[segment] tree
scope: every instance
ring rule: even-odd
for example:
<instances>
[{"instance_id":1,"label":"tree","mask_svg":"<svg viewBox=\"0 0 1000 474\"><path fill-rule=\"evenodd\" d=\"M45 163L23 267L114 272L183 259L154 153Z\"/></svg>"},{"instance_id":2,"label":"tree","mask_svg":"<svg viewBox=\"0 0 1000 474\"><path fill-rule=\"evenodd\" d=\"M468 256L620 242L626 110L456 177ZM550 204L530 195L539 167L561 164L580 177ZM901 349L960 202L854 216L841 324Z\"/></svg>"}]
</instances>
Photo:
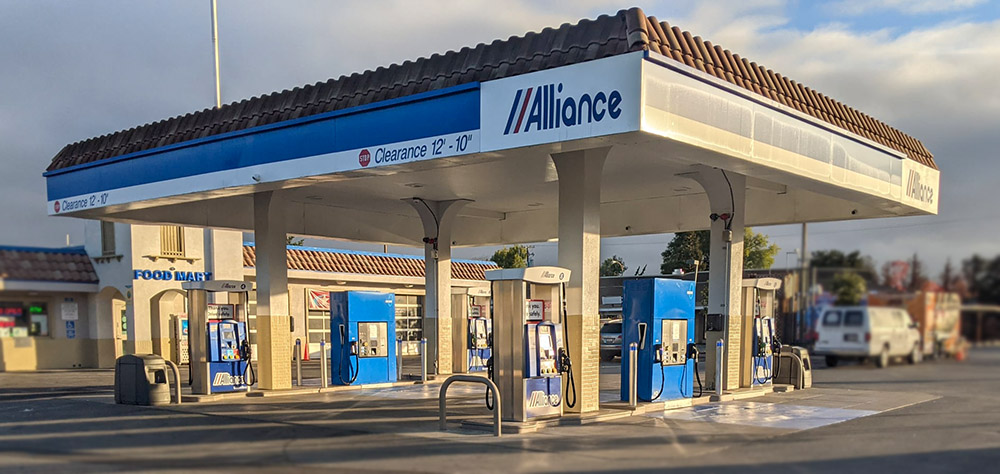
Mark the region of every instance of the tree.
<instances>
[{"instance_id":1,"label":"tree","mask_svg":"<svg viewBox=\"0 0 1000 474\"><path fill-rule=\"evenodd\" d=\"M301 239L296 239L295 236L291 235L287 235L286 238L286 245L295 246L303 246L304 244L304 239L300 238Z\"/></svg>"},{"instance_id":2,"label":"tree","mask_svg":"<svg viewBox=\"0 0 1000 474\"><path fill-rule=\"evenodd\" d=\"M944 291L954 291L958 283L958 276L956 275L952 264L950 258L948 258L941 274L940 281L941 286Z\"/></svg>"},{"instance_id":3,"label":"tree","mask_svg":"<svg viewBox=\"0 0 1000 474\"><path fill-rule=\"evenodd\" d=\"M628 267L625 265L624 260L616 255L611 256L613 257L604 260L601 265L600 270L600 276L619 276L625 273Z\"/></svg>"},{"instance_id":4,"label":"tree","mask_svg":"<svg viewBox=\"0 0 1000 474\"><path fill-rule=\"evenodd\" d=\"M867 290L865 279L855 272L842 272L835 275L832 284L832 291L836 298L836 305L858 305L866 294Z\"/></svg>"},{"instance_id":5,"label":"tree","mask_svg":"<svg viewBox=\"0 0 1000 474\"><path fill-rule=\"evenodd\" d=\"M970 297L976 302L986 304L1000 304L1000 256L990 260L974 254L970 259L963 261L963 277L968 285Z\"/></svg>"},{"instance_id":6,"label":"tree","mask_svg":"<svg viewBox=\"0 0 1000 474\"><path fill-rule=\"evenodd\" d=\"M883 285L894 289L900 292L905 291L907 278L909 271L910 264L905 261L891 261L883 264L882 269L882 275Z\"/></svg>"},{"instance_id":7,"label":"tree","mask_svg":"<svg viewBox=\"0 0 1000 474\"><path fill-rule=\"evenodd\" d=\"M819 250L811 252L810 261L810 266L820 268L846 268L863 270L875 276L875 266L871 256L862 255L858 249L846 254L839 250L834 249L832 250Z\"/></svg>"},{"instance_id":8,"label":"tree","mask_svg":"<svg viewBox=\"0 0 1000 474\"><path fill-rule=\"evenodd\" d=\"M530 254L529 250L526 246L520 245L516 245L511 247L507 247L497 250L490 259L492 261L502 268L522 268L527 267Z\"/></svg>"},{"instance_id":9,"label":"tree","mask_svg":"<svg viewBox=\"0 0 1000 474\"><path fill-rule=\"evenodd\" d=\"M781 249L775 244L770 244L768 237L764 234L754 233L750 227L744 227L744 269L767 269L773 266L775 257Z\"/></svg>"},{"instance_id":10,"label":"tree","mask_svg":"<svg viewBox=\"0 0 1000 474\"><path fill-rule=\"evenodd\" d=\"M980 302L979 297L984 285L983 284L986 277L986 272L988 265L988 261L977 254L962 262L962 276L968 286L968 296L972 301Z\"/></svg>"},{"instance_id":11,"label":"tree","mask_svg":"<svg viewBox=\"0 0 1000 474\"><path fill-rule=\"evenodd\" d=\"M910 263L910 275L909 275L907 287L909 291L914 292L922 290L928 279L923 269L923 264L915 252Z\"/></svg>"},{"instance_id":12,"label":"tree","mask_svg":"<svg viewBox=\"0 0 1000 474\"><path fill-rule=\"evenodd\" d=\"M700 270L707 270L709 264L708 260L710 247L710 231L696 231L694 232L677 232L666 248L661 254L662 262L660 270L661 274L669 274L679 268L686 272L694 271L694 265L688 262L694 260L700 261Z\"/></svg>"},{"instance_id":13,"label":"tree","mask_svg":"<svg viewBox=\"0 0 1000 474\"><path fill-rule=\"evenodd\" d=\"M672 273L674 269L681 269L686 272L693 271L695 266L689 262L697 259L700 263L699 270L709 270L710 240L710 231L677 232L666 248L661 254L662 259L661 270L662 275ZM770 268L774 263L774 259L781 249L775 244L771 244L767 236L753 232L751 228L744 227L744 254L743 265L745 269L763 269Z\"/></svg>"}]
</instances>

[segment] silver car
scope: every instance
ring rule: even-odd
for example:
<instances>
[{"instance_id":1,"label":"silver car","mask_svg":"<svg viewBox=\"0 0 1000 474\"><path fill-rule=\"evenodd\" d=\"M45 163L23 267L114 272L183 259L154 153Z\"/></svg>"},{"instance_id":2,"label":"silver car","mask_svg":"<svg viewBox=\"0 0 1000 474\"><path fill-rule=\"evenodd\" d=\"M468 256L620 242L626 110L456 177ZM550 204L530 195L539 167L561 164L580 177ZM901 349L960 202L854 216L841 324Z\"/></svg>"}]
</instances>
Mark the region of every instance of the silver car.
<instances>
[{"instance_id":1,"label":"silver car","mask_svg":"<svg viewBox=\"0 0 1000 474\"><path fill-rule=\"evenodd\" d=\"M606 322L602 326L600 332L600 356L602 361L612 361L616 356L620 356L622 351L622 322L619 320Z\"/></svg>"}]
</instances>

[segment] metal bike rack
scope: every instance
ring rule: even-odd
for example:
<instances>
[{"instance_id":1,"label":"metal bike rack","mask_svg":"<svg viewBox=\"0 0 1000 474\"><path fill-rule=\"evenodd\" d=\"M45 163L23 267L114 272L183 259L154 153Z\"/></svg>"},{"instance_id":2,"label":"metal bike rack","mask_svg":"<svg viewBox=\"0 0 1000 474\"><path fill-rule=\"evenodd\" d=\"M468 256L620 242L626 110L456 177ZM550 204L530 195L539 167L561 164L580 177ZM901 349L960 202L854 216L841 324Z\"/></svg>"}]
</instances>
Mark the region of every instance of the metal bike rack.
<instances>
[{"instance_id":1,"label":"metal bike rack","mask_svg":"<svg viewBox=\"0 0 1000 474\"><path fill-rule=\"evenodd\" d=\"M182 404L182 390L180 378L180 373L178 365L170 360L164 359L165 364L170 367L174 375L174 382L176 398L176 404Z\"/></svg>"},{"instance_id":2,"label":"metal bike rack","mask_svg":"<svg viewBox=\"0 0 1000 474\"><path fill-rule=\"evenodd\" d=\"M439 392L439 428L442 432L446 430L446 399L447 391L450 385L455 382L463 382L480 383L485 385L493 392L494 400L494 406L493 410L494 420L494 434L497 438L501 436L501 407L499 390L496 384L491 380L487 378L479 376L463 375L453 375L444 381Z\"/></svg>"}]
</instances>

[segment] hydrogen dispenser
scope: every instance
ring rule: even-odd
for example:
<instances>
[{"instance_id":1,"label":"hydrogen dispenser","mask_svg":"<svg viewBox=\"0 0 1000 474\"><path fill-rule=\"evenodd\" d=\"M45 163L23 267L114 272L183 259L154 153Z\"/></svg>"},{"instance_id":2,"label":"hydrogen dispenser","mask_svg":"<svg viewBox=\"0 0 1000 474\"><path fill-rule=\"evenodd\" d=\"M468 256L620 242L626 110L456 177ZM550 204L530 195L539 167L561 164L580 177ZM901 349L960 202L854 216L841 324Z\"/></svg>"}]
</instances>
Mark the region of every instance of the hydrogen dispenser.
<instances>
[{"instance_id":1,"label":"hydrogen dispenser","mask_svg":"<svg viewBox=\"0 0 1000 474\"><path fill-rule=\"evenodd\" d=\"M570 271L556 267L530 267L523 268L490 270L486 272L486 279L491 281L493 314L492 363L492 379L499 387L504 420L522 422L543 417L557 417L562 415L564 407L575 405L575 383L571 370L570 348L565 345L565 283L569 281Z\"/></svg>"},{"instance_id":2,"label":"hydrogen dispenser","mask_svg":"<svg viewBox=\"0 0 1000 474\"><path fill-rule=\"evenodd\" d=\"M486 371L488 361L491 355L490 345L492 337L492 319L490 315L490 287L459 287L452 290L453 367L455 373L465 373Z\"/></svg>"},{"instance_id":3,"label":"hydrogen dispenser","mask_svg":"<svg viewBox=\"0 0 1000 474\"><path fill-rule=\"evenodd\" d=\"M740 387L748 387L772 384L775 368L773 364L781 347L776 334L775 317L775 295L781 284L781 280L776 278L743 279L741 307L743 317L742 336L740 382Z\"/></svg>"},{"instance_id":4,"label":"hydrogen dispenser","mask_svg":"<svg viewBox=\"0 0 1000 474\"><path fill-rule=\"evenodd\" d=\"M182 283L182 288L187 291L188 307L188 323L189 365L192 393L205 394L239 391L247 391L256 382L252 364L252 357L247 324L247 309L248 293L252 288L251 282L214 280L210 281L189 281ZM226 302L208 303L208 293L227 294Z\"/></svg>"},{"instance_id":5,"label":"hydrogen dispenser","mask_svg":"<svg viewBox=\"0 0 1000 474\"><path fill-rule=\"evenodd\" d=\"M348 291L346 292L331 292L330 297L331 321L330 368L332 385L339 385L391 383L397 381L395 332L395 296L391 293L360 291Z\"/></svg>"},{"instance_id":6,"label":"hydrogen dispenser","mask_svg":"<svg viewBox=\"0 0 1000 474\"><path fill-rule=\"evenodd\" d=\"M695 284L691 281L657 278L624 281L623 298L623 331L621 399L628 402L630 365L629 346L633 343L637 345L636 394L639 400L649 402L670 400L691 397L693 393L696 357L694 335Z\"/></svg>"}]
</instances>

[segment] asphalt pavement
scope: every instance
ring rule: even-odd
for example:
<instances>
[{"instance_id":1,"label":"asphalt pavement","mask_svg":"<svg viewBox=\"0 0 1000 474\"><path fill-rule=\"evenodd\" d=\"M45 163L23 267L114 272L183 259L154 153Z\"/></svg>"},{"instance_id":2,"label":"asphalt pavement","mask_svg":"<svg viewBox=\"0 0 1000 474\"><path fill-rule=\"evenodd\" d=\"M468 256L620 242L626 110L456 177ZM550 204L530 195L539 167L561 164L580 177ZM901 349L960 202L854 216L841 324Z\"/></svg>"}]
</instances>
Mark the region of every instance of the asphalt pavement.
<instances>
[{"instance_id":1,"label":"asphalt pavement","mask_svg":"<svg viewBox=\"0 0 1000 474\"><path fill-rule=\"evenodd\" d=\"M1000 348L973 349L965 362L943 360L878 369L871 365L845 365L830 370L817 363L814 389L634 416L580 426L559 426L532 433L495 438L484 432L464 428L460 420L488 421L491 415L482 405L482 388L456 385L449 399L449 430L437 431L436 385L277 397L251 398L167 407L122 406L113 404L111 371L56 371L33 373L0 373L0 471L27 472L82 471L280 471L308 469L384 472L487 472L542 471L556 472L731 471L764 472L786 469L803 472L993 472L1000 460ZM614 364L602 365L602 389L612 389L617 372ZM318 376L318 364L305 364L305 377Z\"/></svg>"}]
</instances>

